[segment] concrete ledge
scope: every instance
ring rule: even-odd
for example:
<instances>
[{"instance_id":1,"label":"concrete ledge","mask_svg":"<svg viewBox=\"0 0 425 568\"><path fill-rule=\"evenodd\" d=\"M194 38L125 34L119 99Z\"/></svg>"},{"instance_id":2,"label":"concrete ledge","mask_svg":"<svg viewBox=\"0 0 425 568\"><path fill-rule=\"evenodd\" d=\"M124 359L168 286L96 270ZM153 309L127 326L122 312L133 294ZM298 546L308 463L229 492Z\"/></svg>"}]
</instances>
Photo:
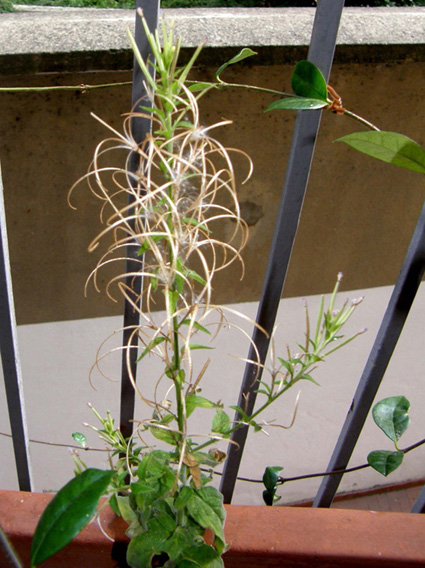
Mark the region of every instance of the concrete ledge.
<instances>
[{"instance_id":1,"label":"concrete ledge","mask_svg":"<svg viewBox=\"0 0 425 568\"><path fill-rule=\"evenodd\" d=\"M0 21L0 63L3 74L26 72L131 68L132 60L126 29L134 29L134 12L130 10L78 9L73 8L19 6L15 13L2 14ZM210 60L212 51L248 46L257 48L264 62L271 63L297 59L309 43L315 10L311 8L262 8L242 9L223 8L219 9L171 9L163 11L167 20L174 20L177 33L182 35L184 48L191 48L208 39L204 57ZM351 48L351 56L358 58L405 58L423 59L425 50L425 7L410 8L345 8L338 38L337 56L346 57L347 48ZM290 53L282 56L284 50Z\"/></svg>"}]
</instances>

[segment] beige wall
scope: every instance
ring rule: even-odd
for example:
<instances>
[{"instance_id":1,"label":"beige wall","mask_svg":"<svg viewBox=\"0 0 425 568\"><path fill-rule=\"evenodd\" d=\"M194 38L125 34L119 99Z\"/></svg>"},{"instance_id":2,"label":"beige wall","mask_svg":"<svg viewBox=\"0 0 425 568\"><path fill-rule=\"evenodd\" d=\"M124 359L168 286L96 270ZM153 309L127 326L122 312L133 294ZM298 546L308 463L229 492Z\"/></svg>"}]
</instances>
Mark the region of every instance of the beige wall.
<instances>
[{"instance_id":1,"label":"beige wall","mask_svg":"<svg viewBox=\"0 0 425 568\"><path fill-rule=\"evenodd\" d=\"M61 447L36 443L30 444L35 491L55 490L73 476L73 461L66 446L72 443L71 432L85 432L91 447L102 447L95 434L83 426L83 422L96 424L86 403L91 402L102 415L109 409L118 422L120 358L112 356L104 360L103 369L113 380L107 381L94 371L91 386L88 377L100 343L123 323L120 316L19 326L19 338L30 439L65 445ZM284 465L284 475L288 477L325 470L347 412L386 307L391 291L391 286L341 293L337 306L349 298L364 294L365 298L355 313L346 330L347 336L367 326L368 330L343 350L335 353L313 373L320 386L307 382L300 383L279 400L261 419L286 426L291 422L296 396L301 391L298 411L294 426L289 431L271 426L265 427L268 434L251 432L245 449L240 475L260 480L267 465ZM400 441L400 447L404 448L422 439L425 427L423 376L425 344L425 289L422 285L376 400L403 394L411 401L411 425ZM212 361L202 381L203 395L215 400L221 399L225 406L236 403L242 375L242 363L229 355L246 356L248 349L246 340L237 331L225 330L216 338L215 350L207 352ZM425 445L407 454L401 467L387 479L369 468L345 475L340 490L355 491L376 486L424 478ZM276 354L285 356L287 343L295 351L297 342L302 341L305 323L303 305L299 298L284 299L280 306L275 342ZM378 429L369 416L349 465L362 465L370 451L379 449L392 450L392 442ZM0 488L17 489L17 483L11 440L0 435ZM288 483L279 492L284 504L313 497L320 482L319 478ZM160 373L154 358L145 358L138 368L138 385L144 395L151 393ZM262 504L262 486L238 481L234 502L241 504ZM191 433L208 433L212 412L201 409L191 416L189 427ZM0 432L10 432L0 371ZM97 452L83 452L82 457L88 465L106 468L106 455ZM247 316L255 317L256 303L233 305ZM135 417L141 420L150 417L151 409L138 402ZM312 320L318 312L319 296L307 297ZM204 356L199 350L200 360L196 360L195 372L203 366ZM119 334L108 346L112 347L121 339ZM225 451L226 445L221 443L220 448Z\"/></svg>"},{"instance_id":2,"label":"beige wall","mask_svg":"<svg viewBox=\"0 0 425 568\"><path fill-rule=\"evenodd\" d=\"M97 205L85 189L79 189L75 195L76 212L69 209L66 203L68 188L86 171L95 147L106 131L88 115L93 111L116 127L120 126L120 115L129 109L130 88L120 87L81 94L73 92L14 94L0 94L0 157L2 165L18 323L29 323L85 318L120 313L121 306L108 303L91 289L87 300L82 292L85 279L94 265L96 258L86 253L86 247L97 231ZM385 285L394 282L425 194L422 177L370 159L332 141L358 127L351 120L328 113L324 114L310 182L285 291L286 296L299 296L330 290L338 270L345 273L345 286L352 289ZM252 157L255 167L253 178L239 190L243 211L251 227L251 236L245 253L246 279L243 286L228 284L228 280L240 273L219 275L214 296L217 302L254 301L259 295L281 190L294 120L292 112L263 113L271 97L240 91L226 91L212 94L203 100L202 113L206 125L225 117L235 122L219 133L225 145L240 147ZM425 62L407 60L373 63L335 63L331 81L341 95L346 106L376 122L380 128L402 132L423 145L424 108L421 97L425 89ZM98 73L0 77L1 86L97 83L131 79L129 72ZM278 89L288 89L292 65L234 67L227 72L228 81L252 83ZM216 67L204 67L196 72L196 77L210 79Z\"/></svg>"}]
</instances>

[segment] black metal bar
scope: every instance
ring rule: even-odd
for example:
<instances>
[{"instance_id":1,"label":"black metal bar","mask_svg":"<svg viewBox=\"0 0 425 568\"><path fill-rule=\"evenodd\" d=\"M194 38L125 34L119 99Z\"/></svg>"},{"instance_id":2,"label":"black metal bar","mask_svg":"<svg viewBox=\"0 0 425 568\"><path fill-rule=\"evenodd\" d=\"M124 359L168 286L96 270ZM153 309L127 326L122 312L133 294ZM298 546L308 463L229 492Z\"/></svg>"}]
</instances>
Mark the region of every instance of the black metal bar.
<instances>
[{"instance_id":1,"label":"black metal bar","mask_svg":"<svg viewBox=\"0 0 425 568\"><path fill-rule=\"evenodd\" d=\"M29 453L29 449L20 362L18 353L17 336L8 248L5 211L3 195L3 188L0 169L0 350L11 431L19 486L21 491L31 491L31 471Z\"/></svg>"},{"instance_id":2,"label":"black metal bar","mask_svg":"<svg viewBox=\"0 0 425 568\"><path fill-rule=\"evenodd\" d=\"M265 361L285 280L299 221L309 176L321 115L320 111L301 111L297 116L281 201L279 206L278 215L257 315L257 322L269 333L269 339L256 328L252 338L259 352L261 362ZM337 33L345 0L321 0L316 10L308 58L312 62L320 68L326 80L329 76L334 54ZM247 435L249 429L245 427L236 431L228 448L228 457L225 463L221 485L221 489L226 503L230 503L233 493ZM250 415L254 407L256 396L256 377L258 370L255 365L247 364L238 403ZM248 360L255 360L255 351L251 348L248 356ZM240 416L236 413L235 420L239 420Z\"/></svg>"},{"instance_id":3,"label":"black metal bar","mask_svg":"<svg viewBox=\"0 0 425 568\"><path fill-rule=\"evenodd\" d=\"M364 424L404 325L418 289L425 269L425 204L424 204L400 272L379 330L354 396L343 427L326 471L342 470L346 468ZM322 481L313 504L316 507L329 507L338 488L342 475L330 475Z\"/></svg>"},{"instance_id":4,"label":"black metal bar","mask_svg":"<svg viewBox=\"0 0 425 568\"><path fill-rule=\"evenodd\" d=\"M421 491L421 492L417 498L411 510L411 513L425 513L425 486L424 486Z\"/></svg>"},{"instance_id":5,"label":"black metal bar","mask_svg":"<svg viewBox=\"0 0 425 568\"><path fill-rule=\"evenodd\" d=\"M120 428L125 438L131 436L133 428L132 421L134 416L135 394L130 378L130 374L127 364L126 353L124 349L122 358L121 387ZM130 345L130 368L132 375L136 377L137 345L137 335L131 333L139 322L139 314L126 299L124 303L123 340L123 345ZM159 0L137 0L136 9L141 8L150 30L155 30L157 26L159 10ZM136 60L134 59L132 97L132 109L147 94L143 81L143 75ZM153 57L139 17L136 13L135 39L144 60ZM132 119L132 135L137 143L141 143L150 131L152 122L146 118ZM136 247L128 245L126 253L127 259L125 269L127 274L134 273L140 271L140 259L136 259ZM133 292L135 298L140 298L143 283L142 278L127 277L125 283ZM134 173L140 167L138 154L133 153L130 159L129 169ZM149 106L149 101L144 101L144 106Z\"/></svg>"}]
</instances>

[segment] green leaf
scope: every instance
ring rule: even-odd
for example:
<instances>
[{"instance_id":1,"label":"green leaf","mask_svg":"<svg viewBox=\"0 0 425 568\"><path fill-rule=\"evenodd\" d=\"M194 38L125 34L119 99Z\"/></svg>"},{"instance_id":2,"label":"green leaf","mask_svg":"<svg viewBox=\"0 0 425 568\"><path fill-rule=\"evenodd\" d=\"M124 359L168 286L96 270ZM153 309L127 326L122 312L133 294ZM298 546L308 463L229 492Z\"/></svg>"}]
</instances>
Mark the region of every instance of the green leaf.
<instances>
[{"instance_id":1,"label":"green leaf","mask_svg":"<svg viewBox=\"0 0 425 568\"><path fill-rule=\"evenodd\" d=\"M156 518L150 520L147 531L134 537L130 541L127 551L126 559L128 564L133 568L147 568L151 566L151 560L154 555L159 554L164 551L163 547L165 542L169 537L171 533L167 524L162 523Z\"/></svg>"},{"instance_id":2,"label":"green leaf","mask_svg":"<svg viewBox=\"0 0 425 568\"><path fill-rule=\"evenodd\" d=\"M141 361L154 347L160 344L165 341L169 341L169 338L165 336L157 336L144 348L141 354L137 360L137 362Z\"/></svg>"},{"instance_id":3,"label":"green leaf","mask_svg":"<svg viewBox=\"0 0 425 568\"><path fill-rule=\"evenodd\" d=\"M403 396L396 396L383 399L374 406L372 412L373 419L380 429L395 443L396 443L408 427L410 420L408 413L410 406L409 401Z\"/></svg>"},{"instance_id":4,"label":"green leaf","mask_svg":"<svg viewBox=\"0 0 425 568\"><path fill-rule=\"evenodd\" d=\"M197 523L204 528L208 528L212 530L220 541L224 544L224 532L223 527L226 513L223 504L223 498L219 491L213 487L209 486L198 490L192 493L188 501L186 506L189 514L193 519Z\"/></svg>"},{"instance_id":5,"label":"green leaf","mask_svg":"<svg viewBox=\"0 0 425 568\"><path fill-rule=\"evenodd\" d=\"M150 430L154 437L171 445L176 446L179 436L178 434L169 430L165 428L161 428L153 426L150 426Z\"/></svg>"},{"instance_id":6,"label":"green leaf","mask_svg":"<svg viewBox=\"0 0 425 568\"><path fill-rule=\"evenodd\" d=\"M425 172L425 153L424 149L411 139L403 135L397 133L381 131L365 131L350 134L337 139L336 142L344 142L351 147L370 156L390 164L424 174Z\"/></svg>"},{"instance_id":7,"label":"green leaf","mask_svg":"<svg viewBox=\"0 0 425 568\"><path fill-rule=\"evenodd\" d=\"M43 513L37 525L31 545L31 566L37 565L54 555L64 547L86 526L93 516L100 498L104 495L115 472L111 471L105 471L91 468L84 471L69 482L56 494Z\"/></svg>"},{"instance_id":8,"label":"green leaf","mask_svg":"<svg viewBox=\"0 0 425 568\"><path fill-rule=\"evenodd\" d=\"M230 418L224 410L218 409L213 419L212 428L212 432L221 433L219 434L227 435L231 428L230 422Z\"/></svg>"},{"instance_id":9,"label":"green leaf","mask_svg":"<svg viewBox=\"0 0 425 568\"><path fill-rule=\"evenodd\" d=\"M205 286L206 284L206 280L195 271L190 269L185 268L183 274L188 278L192 279Z\"/></svg>"},{"instance_id":10,"label":"green leaf","mask_svg":"<svg viewBox=\"0 0 425 568\"><path fill-rule=\"evenodd\" d=\"M280 497L276 497L277 485L279 478L279 474L283 467L279 466L270 466L265 469L263 476L263 483L266 489L264 490L262 495L264 501L267 506L273 506L273 504L280 500Z\"/></svg>"},{"instance_id":11,"label":"green leaf","mask_svg":"<svg viewBox=\"0 0 425 568\"><path fill-rule=\"evenodd\" d=\"M225 63L216 71L215 75L216 79L218 79L223 70L230 65L241 61L249 57L256 55L257 53L252 50L248 48L243 48L238 54Z\"/></svg>"},{"instance_id":12,"label":"green leaf","mask_svg":"<svg viewBox=\"0 0 425 568\"><path fill-rule=\"evenodd\" d=\"M202 349L213 350L214 348L214 347L198 344L191 343L187 345L190 350L198 350ZM183 348L184 350L184 347Z\"/></svg>"},{"instance_id":13,"label":"green leaf","mask_svg":"<svg viewBox=\"0 0 425 568\"><path fill-rule=\"evenodd\" d=\"M79 432L76 432L72 434L72 438L81 446L84 448L86 447L86 438L83 434Z\"/></svg>"},{"instance_id":14,"label":"green leaf","mask_svg":"<svg viewBox=\"0 0 425 568\"><path fill-rule=\"evenodd\" d=\"M224 564L220 554L210 546L202 542L199 542L186 550L184 554L184 558L182 562L178 564L178 568L223 568Z\"/></svg>"},{"instance_id":15,"label":"green leaf","mask_svg":"<svg viewBox=\"0 0 425 568\"><path fill-rule=\"evenodd\" d=\"M207 408L215 408L216 404L202 396L194 395L191 394L186 397L186 413L188 418L192 413L196 407Z\"/></svg>"},{"instance_id":16,"label":"green leaf","mask_svg":"<svg viewBox=\"0 0 425 568\"><path fill-rule=\"evenodd\" d=\"M329 104L328 97L326 80L320 70L315 65L308 61L300 61L297 64L293 72L291 80L294 93L299 96L311 99L317 99Z\"/></svg>"},{"instance_id":17,"label":"green leaf","mask_svg":"<svg viewBox=\"0 0 425 568\"><path fill-rule=\"evenodd\" d=\"M177 510L180 510L187 506L187 504L192 497L196 490L191 487L187 486L183 486L180 491L176 499L175 500L174 505Z\"/></svg>"},{"instance_id":18,"label":"green leaf","mask_svg":"<svg viewBox=\"0 0 425 568\"><path fill-rule=\"evenodd\" d=\"M194 83L189 86L189 90L192 92L200 92L208 89L212 87L216 87L214 83L202 82L196 82L198 83Z\"/></svg>"},{"instance_id":19,"label":"green leaf","mask_svg":"<svg viewBox=\"0 0 425 568\"><path fill-rule=\"evenodd\" d=\"M266 468L262 479L264 485L268 491L272 491L276 489L276 486L279 478L279 474L283 468L282 466L270 466Z\"/></svg>"},{"instance_id":20,"label":"green leaf","mask_svg":"<svg viewBox=\"0 0 425 568\"><path fill-rule=\"evenodd\" d=\"M404 453L403 451L395 451L378 450L369 453L367 460L370 466L383 475L387 476L399 467L403 461Z\"/></svg>"},{"instance_id":21,"label":"green leaf","mask_svg":"<svg viewBox=\"0 0 425 568\"><path fill-rule=\"evenodd\" d=\"M188 319L183 320L180 324L179 327L182 325L192 325L196 330L201 331L209 335L211 335L211 334L210 330L209 330L197 322L192 320L188 318Z\"/></svg>"},{"instance_id":22,"label":"green leaf","mask_svg":"<svg viewBox=\"0 0 425 568\"><path fill-rule=\"evenodd\" d=\"M310 110L319 109L324 107L328 105L328 102L318 99L303 97L289 97L275 101L268 106L265 112L273 110Z\"/></svg>"},{"instance_id":23,"label":"green leaf","mask_svg":"<svg viewBox=\"0 0 425 568\"><path fill-rule=\"evenodd\" d=\"M167 540L163 545L163 549L167 552L171 560L175 560L181 555L193 544L193 540L192 536L188 530L187 526L178 526L171 536Z\"/></svg>"}]
</instances>

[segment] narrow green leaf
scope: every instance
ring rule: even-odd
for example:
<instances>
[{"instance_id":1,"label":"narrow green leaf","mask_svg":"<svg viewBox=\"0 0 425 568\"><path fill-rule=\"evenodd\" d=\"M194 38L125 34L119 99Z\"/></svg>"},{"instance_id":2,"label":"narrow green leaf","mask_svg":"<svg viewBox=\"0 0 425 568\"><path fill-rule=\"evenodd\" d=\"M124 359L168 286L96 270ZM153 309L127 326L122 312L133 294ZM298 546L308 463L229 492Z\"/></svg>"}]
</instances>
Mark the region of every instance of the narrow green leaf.
<instances>
[{"instance_id":1,"label":"narrow green leaf","mask_svg":"<svg viewBox=\"0 0 425 568\"><path fill-rule=\"evenodd\" d=\"M169 341L168 337L164 336L158 336L150 342L143 350L141 354L137 360L137 362L141 361L154 347L160 344L165 341Z\"/></svg>"},{"instance_id":2,"label":"narrow green leaf","mask_svg":"<svg viewBox=\"0 0 425 568\"><path fill-rule=\"evenodd\" d=\"M410 406L409 401L403 396L395 396L386 398L377 403L373 408L372 415L375 422L382 431L395 443L396 443L408 427L410 420L408 413Z\"/></svg>"},{"instance_id":3,"label":"narrow green leaf","mask_svg":"<svg viewBox=\"0 0 425 568\"><path fill-rule=\"evenodd\" d=\"M192 84L188 87L191 92L198 92L206 90L212 87L216 87L214 83L202 82L199 82Z\"/></svg>"},{"instance_id":4,"label":"narrow green leaf","mask_svg":"<svg viewBox=\"0 0 425 568\"><path fill-rule=\"evenodd\" d=\"M304 60L297 63L292 75L291 81L293 90L296 95L312 99L317 99L329 104L328 97L326 80L320 70L312 63Z\"/></svg>"},{"instance_id":5,"label":"narrow green leaf","mask_svg":"<svg viewBox=\"0 0 425 568\"><path fill-rule=\"evenodd\" d=\"M197 350L202 349L213 350L214 348L214 347L202 345L203 344L198 344L190 343L188 346L190 350Z\"/></svg>"},{"instance_id":6,"label":"narrow green leaf","mask_svg":"<svg viewBox=\"0 0 425 568\"><path fill-rule=\"evenodd\" d=\"M206 285L206 282L204 278L195 271L190 269L184 269L184 272L183 272L185 276L196 281L204 286Z\"/></svg>"},{"instance_id":7,"label":"narrow green leaf","mask_svg":"<svg viewBox=\"0 0 425 568\"><path fill-rule=\"evenodd\" d=\"M211 334L210 330L209 330L197 322L189 319L185 319L180 323L180 327L182 325L192 325L196 330L201 331L209 335L211 335Z\"/></svg>"},{"instance_id":8,"label":"narrow green leaf","mask_svg":"<svg viewBox=\"0 0 425 568\"><path fill-rule=\"evenodd\" d=\"M202 224L196 219L192 217L182 217L181 221L191 225L192 225L198 228L207 233L211 233L211 232L206 225Z\"/></svg>"},{"instance_id":9,"label":"narrow green leaf","mask_svg":"<svg viewBox=\"0 0 425 568\"><path fill-rule=\"evenodd\" d=\"M367 460L370 466L377 471L383 475L387 476L395 470L401 465L404 456L404 452L400 451L395 451L378 450L369 453Z\"/></svg>"},{"instance_id":10,"label":"narrow green leaf","mask_svg":"<svg viewBox=\"0 0 425 568\"><path fill-rule=\"evenodd\" d=\"M54 555L64 547L86 526L93 516L100 499L106 492L109 484L115 472L89 468L67 483L55 496L43 513L37 525L31 545L31 565L35 566Z\"/></svg>"},{"instance_id":11,"label":"narrow green leaf","mask_svg":"<svg viewBox=\"0 0 425 568\"><path fill-rule=\"evenodd\" d=\"M343 142L355 149L372 157L391 164L420 173L425 174L425 153L424 149L411 139L398 133L381 131L366 131L349 134L338 139L335 142Z\"/></svg>"},{"instance_id":12,"label":"narrow green leaf","mask_svg":"<svg viewBox=\"0 0 425 568\"><path fill-rule=\"evenodd\" d=\"M276 110L310 110L319 109L324 107L328 105L327 102L320 99L309 98L305 97L288 97L286 98L275 101L268 106L265 112Z\"/></svg>"},{"instance_id":13,"label":"narrow green leaf","mask_svg":"<svg viewBox=\"0 0 425 568\"><path fill-rule=\"evenodd\" d=\"M225 63L216 71L215 76L218 79L223 70L230 65L234 64L243 60L249 57L256 55L257 53L252 50L248 48L243 48L238 54Z\"/></svg>"},{"instance_id":14,"label":"narrow green leaf","mask_svg":"<svg viewBox=\"0 0 425 568\"><path fill-rule=\"evenodd\" d=\"M84 448L86 447L86 438L83 434L79 432L76 432L72 434L72 438L81 446Z\"/></svg>"},{"instance_id":15,"label":"narrow green leaf","mask_svg":"<svg viewBox=\"0 0 425 568\"><path fill-rule=\"evenodd\" d=\"M249 417L245 411L239 406L235 405L231 405L228 407L239 413L243 422L247 422L249 421Z\"/></svg>"}]
</instances>

